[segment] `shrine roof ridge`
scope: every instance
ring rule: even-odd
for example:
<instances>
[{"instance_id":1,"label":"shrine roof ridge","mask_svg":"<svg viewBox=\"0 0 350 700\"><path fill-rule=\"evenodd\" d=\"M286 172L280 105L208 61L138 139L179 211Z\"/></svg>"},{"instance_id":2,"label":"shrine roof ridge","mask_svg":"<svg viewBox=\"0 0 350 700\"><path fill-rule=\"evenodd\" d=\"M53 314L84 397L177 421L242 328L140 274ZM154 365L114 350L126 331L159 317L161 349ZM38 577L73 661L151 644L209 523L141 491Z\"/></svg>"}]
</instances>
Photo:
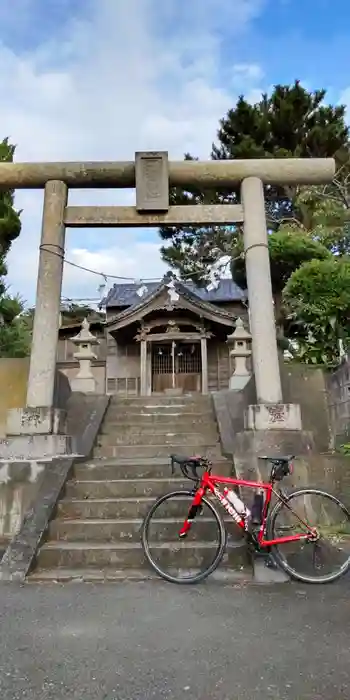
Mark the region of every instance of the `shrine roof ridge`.
<instances>
[{"instance_id":1,"label":"shrine roof ridge","mask_svg":"<svg viewBox=\"0 0 350 700\"><path fill-rule=\"evenodd\" d=\"M206 287L198 287L192 282L181 282L181 286L197 297L199 300L211 303L221 303L235 301L245 301L247 298L247 293L242 289L230 278L221 278L218 282L218 286L214 289L207 290ZM153 282L125 283L117 283L113 285L108 294L105 302L106 308L117 308L132 307L138 305L142 300L136 291L142 286L146 287L145 297L157 290L162 282L162 280Z\"/></svg>"}]
</instances>

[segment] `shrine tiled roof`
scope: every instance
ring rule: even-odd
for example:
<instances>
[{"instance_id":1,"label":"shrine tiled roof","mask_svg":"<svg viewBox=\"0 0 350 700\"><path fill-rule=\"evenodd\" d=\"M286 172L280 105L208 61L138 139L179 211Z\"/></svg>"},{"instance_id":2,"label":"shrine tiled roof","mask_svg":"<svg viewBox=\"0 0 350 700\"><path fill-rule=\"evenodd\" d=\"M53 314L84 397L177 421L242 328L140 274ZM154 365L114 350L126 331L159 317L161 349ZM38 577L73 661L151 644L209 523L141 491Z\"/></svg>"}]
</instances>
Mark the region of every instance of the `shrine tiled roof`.
<instances>
[{"instance_id":1,"label":"shrine tiled roof","mask_svg":"<svg viewBox=\"0 0 350 700\"><path fill-rule=\"evenodd\" d=\"M113 330L117 330L143 318L154 301L165 291L169 294L169 304L179 305L181 309L183 303L190 303L191 307L202 317L212 320L220 324L232 326L234 317L232 312L214 303L202 298L183 283L170 277L166 276L149 291L143 284L142 294L136 295L138 300L134 304L120 308L109 304L108 309L116 309L117 313L106 322L106 326ZM240 298L243 302L245 297L243 295ZM137 289L141 289L140 284Z\"/></svg>"},{"instance_id":2,"label":"shrine tiled roof","mask_svg":"<svg viewBox=\"0 0 350 700\"><path fill-rule=\"evenodd\" d=\"M232 279L224 278L219 280L218 286L214 289L207 290L206 287L198 287L191 282L181 283L182 287L202 301L214 304L235 301L242 301L246 300L247 296L246 292L239 287ZM110 290L106 298L105 304L107 309L132 307L140 304L141 299L137 292L141 286L146 288L143 296L147 297L159 288L161 281L158 282L120 283L115 284Z\"/></svg>"}]
</instances>

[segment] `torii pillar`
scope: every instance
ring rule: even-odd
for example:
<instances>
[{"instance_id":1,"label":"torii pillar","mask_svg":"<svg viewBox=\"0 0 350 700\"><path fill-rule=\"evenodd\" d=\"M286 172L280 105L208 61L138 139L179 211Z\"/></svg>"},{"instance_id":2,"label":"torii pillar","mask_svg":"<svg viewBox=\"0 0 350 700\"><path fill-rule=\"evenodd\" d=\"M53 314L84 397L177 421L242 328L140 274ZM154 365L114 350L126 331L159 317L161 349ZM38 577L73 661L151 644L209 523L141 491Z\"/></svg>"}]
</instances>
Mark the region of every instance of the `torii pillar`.
<instances>
[{"instance_id":1,"label":"torii pillar","mask_svg":"<svg viewBox=\"0 0 350 700\"><path fill-rule=\"evenodd\" d=\"M257 397L257 404L249 406L246 416L246 427L254 430L267 429L301 430L302 424L299 404L283 404L281 381L278 354L271 277L263 184L262 179L255 177L248 177L243 180L241 189L244 212L244 245L250 318L250 331L252 335L253 364Z\"/></svg>"}]
</instances>

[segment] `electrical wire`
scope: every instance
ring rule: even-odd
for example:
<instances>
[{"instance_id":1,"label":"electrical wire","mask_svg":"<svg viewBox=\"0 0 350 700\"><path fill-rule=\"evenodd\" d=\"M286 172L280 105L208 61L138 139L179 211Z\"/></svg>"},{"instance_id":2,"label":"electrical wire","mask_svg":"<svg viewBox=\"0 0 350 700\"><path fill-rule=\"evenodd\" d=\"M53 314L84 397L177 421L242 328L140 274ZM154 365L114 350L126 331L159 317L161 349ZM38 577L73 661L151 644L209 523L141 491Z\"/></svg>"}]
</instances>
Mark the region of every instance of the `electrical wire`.
<instances>
[{"instance_id":1,"label":"electrical wire","mask_svg":"<svg viewBox=\"0 0 350 700\"><path fill-rule=\"evenodd\" d=\"M58 252L50 248L48 244L40 244L39 249L61 258L65 264L81 270L101 277L106 281L109 279L123 280L132 282L139 281L140 283L147 282L159 282L161 278L145 278L131 277L109 274L83 266L79 264L69 260L65 257L63 252ZM241 253L234 258L230 259L230 263L243 258L245 253ZM190 273L184 276L185 279L191 279L194 273Z\"/></svg>"},{"instance_id":2,"label":"electrical wire","mask_svg":"<svg viewBox=\"0 0 350 700\"><path fill-rule=\"evenodd\" d=\"M61 300L64 301L70 302L74 301L85 302L99 302L101 301L100 297L82 297L84 298L78 297L73 297L61 296Z\"/></svg>"},{"instance_id":3,"label":"electrical wire","mask_svg":"<svg viewBox=\"0 0 350 700\"><path fill-rule=\"evenodd\" d=\"M39 249L61 258L64 264L97 276L103 279L107 285L108 279L134 283L139 282L140 286L145 283L161 283L161 278L138 278L108 274L79 264L67 259L64 254L64 251L60 246L57 251L57 246L46 244L40 244ZM63 303L87 302L97 304L101 310L102 306L103 308L105 297L100 296L100 297L89 298L61 297L61 302ZM245 257L244 252L232 259L222 267L226 268L229 263ZM193 273L185 275L181 279L189 279L193 278Z\"/></svg>"},{"instance_id":4,"label":"electrical wire","mask_svg":"<svg viewBox=\"0 0 350 700\"><path fill-rule=\"evenodd\" d=\"M123 280L133 282L135 282L135 277L120 276L111 274L107 274L103 272L92 269L73 262L64 257L64 253L53 250L50 248L49 244L40 244L39 249L61 258L64 262L64 263L73 267L89 273L94 274L106 280L110 279ZM159 281L159 278L143 278L139 281L146 282Z\"/></svg>"}]
</instances>

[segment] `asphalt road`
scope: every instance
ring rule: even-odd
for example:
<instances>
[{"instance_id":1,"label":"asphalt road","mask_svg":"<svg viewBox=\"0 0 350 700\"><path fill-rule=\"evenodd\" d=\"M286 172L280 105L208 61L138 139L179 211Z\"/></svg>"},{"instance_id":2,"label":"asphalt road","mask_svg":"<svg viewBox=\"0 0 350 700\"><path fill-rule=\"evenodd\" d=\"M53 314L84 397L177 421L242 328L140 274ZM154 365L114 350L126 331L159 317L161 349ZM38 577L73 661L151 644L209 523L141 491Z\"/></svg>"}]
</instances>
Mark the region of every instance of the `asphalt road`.
<instances>
[{"instance_id":1,"label":"asphalt road","mask_svg":"<svg viewBox=\"0 0 350 700\"><path fill-rule=\"evenodd\" d=\"M0 585L0 700L34 699L155 700L171 699L208 700L341 700L350 698L350 609L349 580L345 579L340 583L322 587L306 587L295 584L260 586L225 585L208 582L200 586L183 588L156 582L108 585L70 584L65 586L53 585Z\"/></svg>"}]
</instances>

